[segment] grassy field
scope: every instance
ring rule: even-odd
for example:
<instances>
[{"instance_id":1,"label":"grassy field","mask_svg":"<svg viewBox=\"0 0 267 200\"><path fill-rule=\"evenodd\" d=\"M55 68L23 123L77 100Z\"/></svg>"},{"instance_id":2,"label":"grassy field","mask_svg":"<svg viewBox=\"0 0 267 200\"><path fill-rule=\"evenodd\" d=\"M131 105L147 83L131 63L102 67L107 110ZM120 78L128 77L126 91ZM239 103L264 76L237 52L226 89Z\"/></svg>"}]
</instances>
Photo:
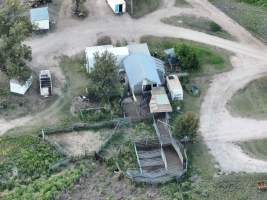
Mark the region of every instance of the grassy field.
<instances>
[{"instance_id":1,"label":"grassy field","mask_svg":"<svg viewBox=\"0 0 267 200\"><path fill-rule=\"evenodd\" d=\"M164 18L160 20L165 23L170 25L182 27L191 29L196 30L202 32L220 37L227 39L233 39L231 35L220 27L219 25L212 21L206 18L202 17L197 17L189 15L186 15L182 16L173 16L168 18Z\"/></svg>"},{"instance_id":2,"label":"grassy field","mask_svg":"<svg viewBox=\"0 0 267 200\"><path fill-rule=\"evenodd\" d=\"M248 141L240 143L241 148L252 157L264 160L267 160L267 147L266 149L267 143L267 139L263 139L259 140L256 140Z\"/></svg>"},{"instance_id":3,"label":"grassy field","mask_svg":"<svg viewBox=\"0 0 267 200\"><path fill-rule=\"evenodd\" d=\"M253 4L244 3L244 2L236 0L208 0L236 21L248 30L255 34L258 38L260 38L266 42L267 42L267 7L253 5Z\"/></svg>"},{"instance_id":4,"label":"grassy field","mask_svg":"<svg viewBox=\"0 0 267 200\"><path fill-rule=\"evenodd\" d=\"M267 88L267 78L263 77L248 84L245 88L238 91L227 104L228 108L234 116L235 115L246 117L260 119L266 119L267 117L267 92L266 94Z\"/></svg>"},{"instance_id":5,"label":"grassy field","mask_svg":"<svg viewBox=\"0 0 267 200\"><path fill-rule=\"evenodd\" d=\"M138 18L142 17L147 14L152 12L159 8L161 4L161 0L133 0L133 13L131 13L131 1L127 1L127 12L134 18Z\"/></svg>"}]
</instances>

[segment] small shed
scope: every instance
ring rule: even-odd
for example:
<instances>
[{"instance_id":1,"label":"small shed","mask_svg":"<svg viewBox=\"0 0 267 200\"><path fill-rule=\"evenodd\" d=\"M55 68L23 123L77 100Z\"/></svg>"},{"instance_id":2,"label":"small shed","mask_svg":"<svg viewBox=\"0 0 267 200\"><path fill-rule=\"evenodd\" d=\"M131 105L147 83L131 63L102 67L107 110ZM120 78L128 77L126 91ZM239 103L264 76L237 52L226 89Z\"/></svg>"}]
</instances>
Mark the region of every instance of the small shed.
<instances>
[{"instance_id":1,"label":"small shed","mask_svg":"<svg viewBox=\"0 0 267 200\"><path fill-rule=\"evenodd\" d=\"M164 87L160 87L156 88L153 88L151 91L151 99L149 103L150 112L153 113L159 113L172 112L172 107L169 100Z\"/></svg>"},{"instance_id":2,"label":"small shed","mask_svg":"<svg viewBox=\"0 0 267 200\"><path fill-rule=\"evenodd\" d=\"M47 97L51 95L52 93L52 81L51 74L49 70L42 70L41 72L40 70L39 78L40 88L40 92L41 96Z\"/></svg>"},{"instance_id":3,"label":"small shed","mask_svg":"<svg viewBox=\"0 0 267 200\"><path fill-rule=\"evenodd\" d=\"M126 4L125 0L107 0L108 5L109 5L115 14L122 14L126 12Z\"/></svg>"},{"instance_id":4,"label":"small shed","mask_svg":"<svg viewBox=\"0 0 267 200\"><path fill-rule=\"evenodd\" d=\"M177 76L177 75L172 74L174 75L170 75L166 77L167 86L171 96L172 101L173 100L183 100L183 89L178 77Z\"/></svg>"},{"instance_id":5,"label":"small shed","mask_svg":"<svg viewBox=\"0 0 267 200\"><path fill-rule=\"evenodd\" d=\"M153 87L157 87L161 85L162 84L159 75L158 69L155 61L153 57L142 54L132 54L123 60L123 64L125 69L129 84L131 90L133 94L133 95L138 94L140 94L144 92L149 92L151 91Z\"/></svg>"},{"instance_id":6,"label":"small shed","mask_svg":"<svg viewBox=\"0 0 267 200\"><path fill-rule=\"evenodd\" d=\"M30 87L31 87L33 78L32 77L31 75L30 78L26 81L24 82L26 83L21 83L17 80L15 79L11 79L10 82L10 92L18 94L23 95L27 92Z\"/></svg>"},{"instance_id":7,"label":"small shed","mask_svg":"<svg viewBox=\"0 0 267 200\"><path fill-rule=\"evenodd\" d=\"M86 59L86 71L89 73L93 70L95 62L95 54L97 53L102 54L106 51L113 54L116 57L117 63L120 66L124 58L129 55L129 52L127 47L114 47L111 45L104 45L102 46L96 46L88 47L85 49Z\"/></svg>"},{"instance_id":8,"label":"small shed","mask_svg":"<svg viewBox=\"0 0 267 200\"><path fill-rule=\"evenodd\" d=\"M49 30L50 26L48 7L42 7L40 8L34 8L30 10L31 20L32 25L36 26L35 27L35 30Z\"/></svg>"}]
</instances>

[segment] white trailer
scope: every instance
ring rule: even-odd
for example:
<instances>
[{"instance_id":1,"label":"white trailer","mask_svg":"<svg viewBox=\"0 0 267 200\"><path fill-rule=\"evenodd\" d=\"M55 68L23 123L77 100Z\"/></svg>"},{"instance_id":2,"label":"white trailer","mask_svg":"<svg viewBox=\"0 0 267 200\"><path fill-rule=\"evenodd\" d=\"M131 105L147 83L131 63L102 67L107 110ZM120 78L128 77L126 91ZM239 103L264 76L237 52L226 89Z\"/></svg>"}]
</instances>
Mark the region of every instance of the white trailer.
<instances>
[{"instance_id":1,"label":"white trailer","mask_svg":"<svg viewBox=\"0 0 267 200\"><path fill-rule=\"evenodd\" d=\"M171 96L172 101L173 100L183 100L183 89L180 82L178 77L176 76L178 75L170 75L166 77L167 86Z\"/></svg>"},{"instance_id":2,"label":"white trailer","mask_svg":"<svg viewBox=\"0 0 267 200\"><path fill-rule=\"evenodd\" d=\"M107 0L108 5L109 5L115 14L121 14L126 12L126 4L125 0Z\"/></svg>"},{"instance_id":3,"label":"white trailer","mask_svg":"<svg viewBox=\"0 0 267 200\"><path fill-rule=\"evenodd\" d=\"M51 74L49 70L44 70L40 71L39 77L40 87L40 92L41 96L47 97L51 95L52 93L52 81Z\"/></svg>"},{"instance_id":4,"label":"white trailer","mask_svg":"<svg viewBox=\"0 0 267 200\"><path fill-rule=\"evenodd\" d=\"M32 83L32 76L30 76L30 77L25 83L21 83L15 79L11 79L10 82L10 92L22 95L24 95L28 90L31 87Z\"/></svg>"}]
</instances>

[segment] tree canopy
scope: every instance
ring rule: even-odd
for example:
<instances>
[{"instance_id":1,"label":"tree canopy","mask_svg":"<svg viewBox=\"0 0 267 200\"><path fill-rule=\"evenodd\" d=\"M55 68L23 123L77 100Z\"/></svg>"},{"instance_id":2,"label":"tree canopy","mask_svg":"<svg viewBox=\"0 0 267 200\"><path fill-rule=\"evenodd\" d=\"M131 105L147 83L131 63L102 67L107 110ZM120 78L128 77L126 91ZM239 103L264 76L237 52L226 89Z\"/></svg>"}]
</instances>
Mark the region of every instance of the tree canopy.
<instances>
[{"instance_id":1,"label":"tree canopy","mask_svg":"<svg viewBox=\"0 0 267 200\"><path fill-rule=\"evenodd\" d=\"M175 135L180 139L184 138L185 136L189 137L190 140L193 140L196 136L197 131L199 126L199 120L197 116L192 112L186 112L186 113L182 115L177 117L175 121Z\"/></svg>"},{"instance_id":2,"label":"tree canopy","mask_svg":"<svg viewBox=\"0 0 267 200\"><path fill-rule=\"evenodd\" d=\"M31 24L28 18L25 14L25 10L21 4L19 0L5 0L3 6L0 10L0 69L6 71L9 78L15 78L21 81L25 81L26 78L29 78L30 71L27 67L26 62L32 60L31 52L31 48L24 44L23 45L23 41L30 35L32 28Z\"/></svg>"},{"instance_id":3,"label":"tree canopy","mask_svg":"<svg viewBox=\"0 0 267 200\"><path fill-rule=\"evenodd\" d=\"M114 55L106 51L102 54L95 54L95 63L94 68L90 74L89 73L90 83L88 87L88 94L90 98L96 101L102 101L106 103L110 102L112 99L121 95L122 88L119 80L118 67L116 63L116 59Z\"/></svg>"},{"instance_id":4,"label":"tree canopy","mask_svg":"<svg viewBox=\"0 0 267 200\"><path fill-rule=\"evenodd\" d=\"M183 45L176 45L175 48L175 52L177 56L181 69L185 71L191 71L198 70L200 67L200 63L197 55L194 48L191 47L185 44L181 44Z\"/></svg>"}]
</instances>

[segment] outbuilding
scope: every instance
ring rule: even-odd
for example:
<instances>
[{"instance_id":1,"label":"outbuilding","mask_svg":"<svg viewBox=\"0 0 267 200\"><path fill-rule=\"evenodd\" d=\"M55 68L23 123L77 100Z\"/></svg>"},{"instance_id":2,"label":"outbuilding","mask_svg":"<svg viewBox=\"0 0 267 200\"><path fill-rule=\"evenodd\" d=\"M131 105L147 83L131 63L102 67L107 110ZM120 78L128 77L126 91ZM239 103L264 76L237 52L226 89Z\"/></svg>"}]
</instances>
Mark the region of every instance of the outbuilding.
<instances>
[{"instance_id":1,"label":"outbuilding","mask_svg":"<svg viewBox=\"0 0 267 200\"><path fill-rule=\"evenodd\" d=\"M34 25L34 29L37 30L49 30L50 26L48 7L42 7L40 8L34 8L30 10L31 20L32 25Z\"/></svg>"},{"instance_id":2,"label":"outbuilding","mask_svg":"<svg viewBox=\"0 0 267 200\"><path fill-rule=\"evenodd\" d=\"M85 49L86 59L86 70L89 74L94 68L95 62L95 56L97 53L101 55L106 51L114 55L116 59L118 67L119 66L120 66L124 58L129 55L129 51L127 47L114 47L111 45L105 45L101 46L96 46L88 47Z\"/></svg>"},{"instance_id":3,"label":"outbuilding","mask_svg":"<svg viewBox=\"0 0 267 200\"><path fill-rule=\"evenodd\" d=\"M153 89L152 88L160 86L162 83L160 78L158 69L155 61L153 57L142 54L132 54L123 60L123 63L127 77L129 84L129 86L133 94L133 96L144 93L149 92Z\"/></svg>"},{"instance_id":4,"label":"outbuilding","mask_svg":"<svg viewBox=\"0 0 267 200\"><path fill-rule=\"evenodd\" d=\"M22 95L24 95L28 90L31 87L32 83L32 79L33 79L31 75L30 78L26 81L24 83L20 83L19 81L15 79L11 79L10 82L10 92Z\"/></svg>"},{"instance_id":5,"label":"outbuilding","mask_svg":"<svg viewBox=\"0 0 267 200\"><path fill-rule=\"evenodd\" d=\"M177 76L177 75L172 74L174 75L170 75L166 77L167 86L172 100L183 100L183 89L178 77Z\"/></svg>"},{"instance_id":6,"label":"outbuilding","mask_svg":"<svg viewBox=\"0 0 267 200\"><path fill-rule=\"evenodd\" d=\"M109 5L115 14L121 14L126 12L126 4L125 0L107 0L108 5Z\"/></svg>"}]
</instances>

